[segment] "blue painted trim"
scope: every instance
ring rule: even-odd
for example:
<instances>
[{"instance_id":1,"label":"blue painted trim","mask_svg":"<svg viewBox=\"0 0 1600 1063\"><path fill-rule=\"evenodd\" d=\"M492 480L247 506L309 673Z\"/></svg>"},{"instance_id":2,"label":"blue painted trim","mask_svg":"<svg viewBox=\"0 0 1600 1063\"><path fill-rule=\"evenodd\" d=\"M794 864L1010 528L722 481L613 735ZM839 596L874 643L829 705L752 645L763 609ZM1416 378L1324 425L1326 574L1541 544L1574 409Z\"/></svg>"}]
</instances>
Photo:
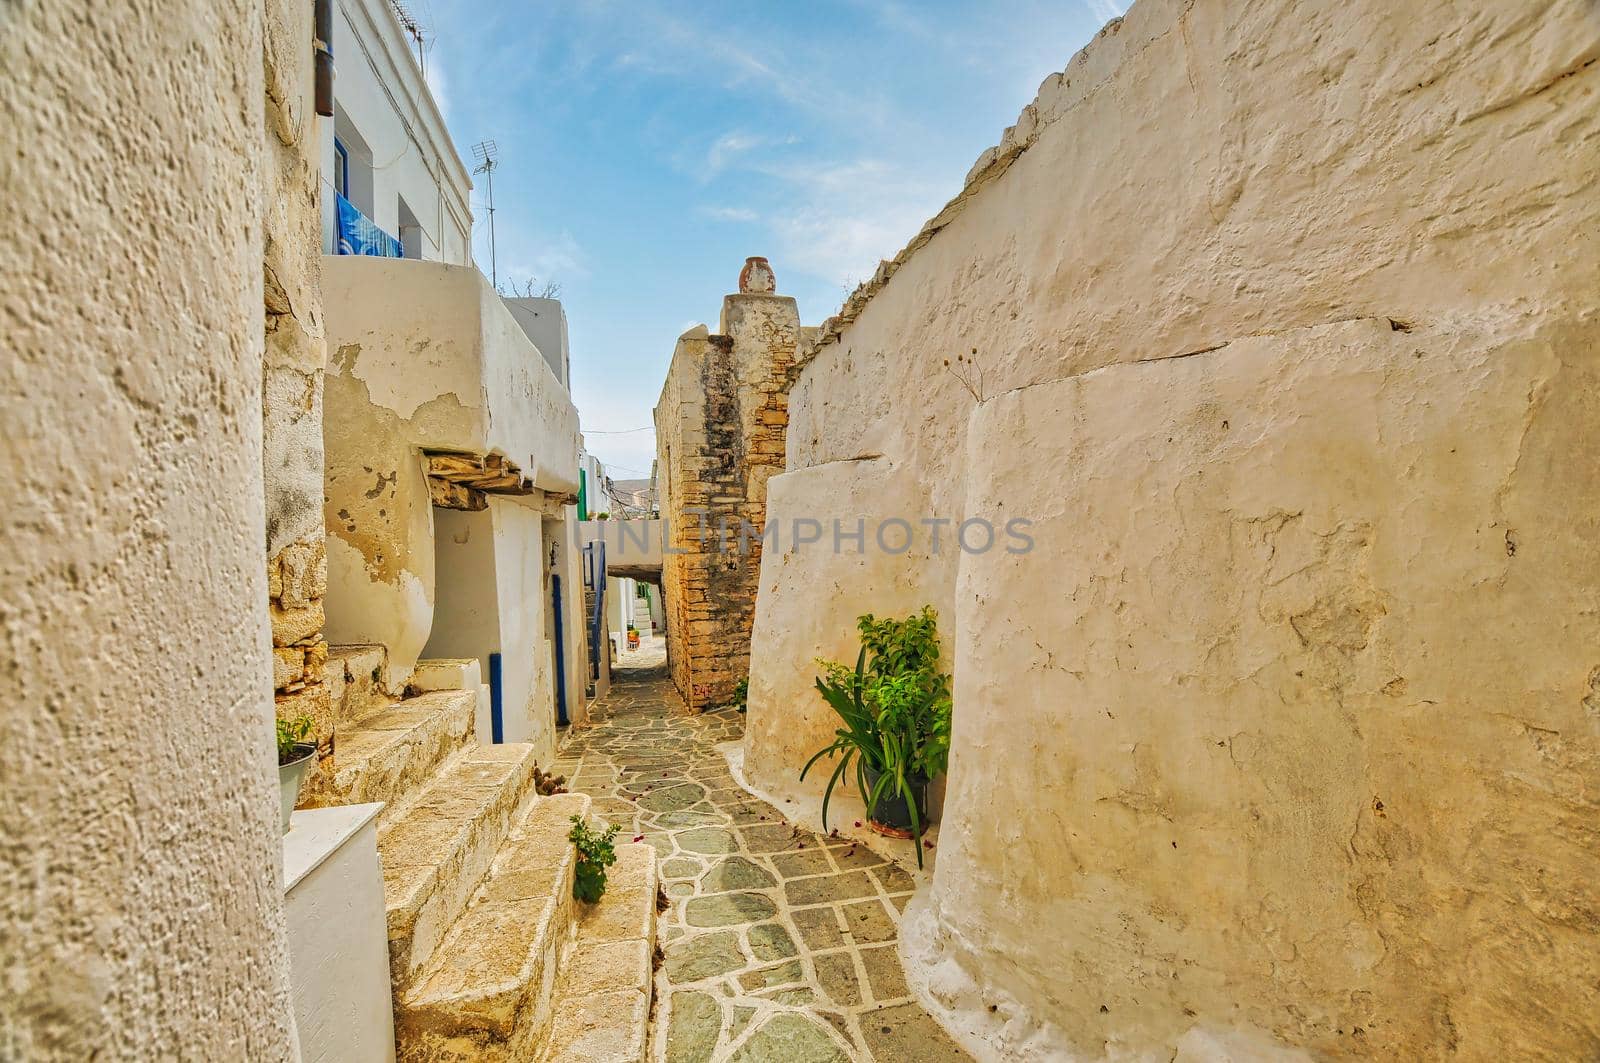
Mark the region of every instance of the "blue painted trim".
<instances>
[{"instance_id":1,"label":"blue painted trim","mask_svg":"<svg viewBox=\"0 0 1600 1063\"><path fill-rule=\"evenodd\" d=\"M501 653L492 653L488 655L489 669L489 681L491 696L491 731L493 744L500 744L504 741L502 710L503 701L502 688L502 674Z\"/></svg>"},{"instance_id":2,"label":"blue painted trim","mask_svg":"<svg viewBox=\"0 0 1600 1063\"><path fill-rule=\"evenodd\" d=\"M551 575L554 612L554 626L557 726L566 726L569 722L565 693L565 673L563 619L561 585L560 575Z\"/></svg>"}]
</instances>

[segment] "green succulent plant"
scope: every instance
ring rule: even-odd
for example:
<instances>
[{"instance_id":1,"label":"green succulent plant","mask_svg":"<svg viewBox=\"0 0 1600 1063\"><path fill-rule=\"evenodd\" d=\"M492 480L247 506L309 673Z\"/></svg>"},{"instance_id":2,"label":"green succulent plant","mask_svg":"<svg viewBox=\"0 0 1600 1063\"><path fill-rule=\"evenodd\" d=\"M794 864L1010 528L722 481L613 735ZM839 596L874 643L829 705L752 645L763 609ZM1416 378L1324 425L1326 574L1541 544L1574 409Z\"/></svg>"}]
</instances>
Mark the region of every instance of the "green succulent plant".
<instances>
[{"instance_id":1,"label":"green succulent plant","mask_svg":"<svg viewBox=\"0 0 1600 1063\"><path fill-rule=\"evenodd\" d=\"M909 809L914 837L920 838L923 828L915 797L921 787L947 769L951 727L952 707L950 675L940 671L936 611L928 607L904 619L878 619L870 613L857 618L862 645L853 671L838 662L820 660L823 670L814 685L841 722L833 741L811 757L801 771L802 781L819 760L837 758L823 795L823 827L827 830L827 813L834 789L852 768L870 817L885 797L902 799ZM875 784L868 786L868 769L877 774ZM916 847L919 868L923 862L922 846Z\"/></svg>"}]
</instances>

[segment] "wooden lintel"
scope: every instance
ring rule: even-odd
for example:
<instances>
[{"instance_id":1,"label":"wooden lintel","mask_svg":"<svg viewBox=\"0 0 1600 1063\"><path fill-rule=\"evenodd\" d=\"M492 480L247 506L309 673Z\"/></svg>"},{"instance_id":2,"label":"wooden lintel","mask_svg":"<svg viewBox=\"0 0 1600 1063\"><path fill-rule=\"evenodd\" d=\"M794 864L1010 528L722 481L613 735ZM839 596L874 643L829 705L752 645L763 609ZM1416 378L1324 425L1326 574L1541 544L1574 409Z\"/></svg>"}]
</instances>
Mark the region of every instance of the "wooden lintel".
<instances>
[{"instance_id":1,"label":"wooden lintel","mask_svg":"<svg viewBox=\"0 0 1600 1063\"><path fill-rule=\"evenodd\" d=\"M487 497L483 492L454 482L430 476L428 480L431 501L433 505L449 509L472 511L480 511L487 508Z\"/></svg>"},{"instance_id":2,"label":"wooden lintel","mask_svg":"<svg viewBox=\"0 0 1600 1063\"><path fill-rule=\"evenodd\" d=\"M470 455L452 454L428 454L428 476L447 480L458 481L481 478L488 474L481 459Z\"/></svg>"}]
</instances>

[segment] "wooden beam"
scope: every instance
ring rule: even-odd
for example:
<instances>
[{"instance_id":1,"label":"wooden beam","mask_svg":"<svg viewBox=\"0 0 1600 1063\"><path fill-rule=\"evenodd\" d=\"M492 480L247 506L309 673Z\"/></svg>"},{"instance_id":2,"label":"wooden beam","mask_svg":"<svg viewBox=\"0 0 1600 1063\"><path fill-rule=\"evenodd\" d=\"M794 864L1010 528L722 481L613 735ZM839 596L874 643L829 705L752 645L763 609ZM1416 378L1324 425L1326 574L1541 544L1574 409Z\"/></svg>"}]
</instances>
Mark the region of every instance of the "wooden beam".
<instances>
[{"instance_id":1,"label":"wooden beam","mask_svg":"<svg viewBox=\"0 0 1600 1063\"><path fill-rule=\"evenodd\" d=\"M519 493L521 481L520 475L513 473L502 473L497 475L481 476L471 479L462 479L457 482L481 491L486 491L496 493Z\"/></svg>"},{"instance_id":2,"label":"wooden beam","mask_svg":"<svg viewBox=\"0 0 1600 1063\"><path fill-rule=\"evenodd\" d=\"M488 474L481 459L474 456L458 454L427 454L428 476L454 481L461 481L484 477Z\"/></svg>"},{"instance_id":3,"label":"wooden beam","mask_svg":"<svg viewBox=\"0 0 1600 1063\"><path fill-rule=\"evenodd\" d=\"M431 503L442 508L470 511L480 511L487 508L487 499L484 493L457 483L429 476L428 481Z\"/></svg>"}]
</instances>

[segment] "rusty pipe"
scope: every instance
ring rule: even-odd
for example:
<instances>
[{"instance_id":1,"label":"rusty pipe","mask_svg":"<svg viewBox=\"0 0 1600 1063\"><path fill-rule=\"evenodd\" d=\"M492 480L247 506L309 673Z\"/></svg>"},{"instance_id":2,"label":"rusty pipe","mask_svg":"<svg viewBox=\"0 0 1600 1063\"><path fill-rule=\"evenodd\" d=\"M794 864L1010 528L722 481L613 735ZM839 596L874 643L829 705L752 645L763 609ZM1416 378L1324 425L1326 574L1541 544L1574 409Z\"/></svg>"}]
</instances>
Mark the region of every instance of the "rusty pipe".
<instances>
[{"instance_id":1,"label":"rusty pipe","mask_svg":"<svg viewBox=\"0 0 1600 1063\"><path fill-rule=\"evenodd\" d=\"M316 114L325 117L332 117L334 113L334 62L331 44L333 28L332 0L314 0L314 40L315 84L314 93Z\"/></svg>"}]
</instances>

